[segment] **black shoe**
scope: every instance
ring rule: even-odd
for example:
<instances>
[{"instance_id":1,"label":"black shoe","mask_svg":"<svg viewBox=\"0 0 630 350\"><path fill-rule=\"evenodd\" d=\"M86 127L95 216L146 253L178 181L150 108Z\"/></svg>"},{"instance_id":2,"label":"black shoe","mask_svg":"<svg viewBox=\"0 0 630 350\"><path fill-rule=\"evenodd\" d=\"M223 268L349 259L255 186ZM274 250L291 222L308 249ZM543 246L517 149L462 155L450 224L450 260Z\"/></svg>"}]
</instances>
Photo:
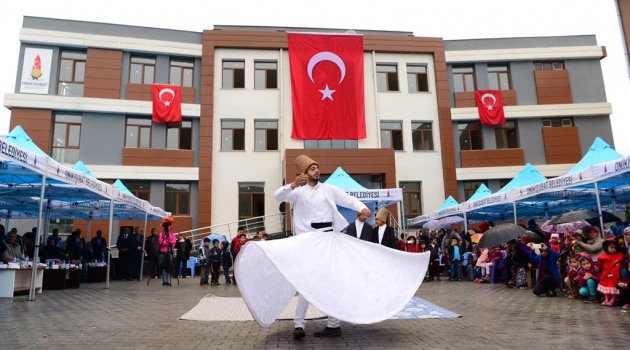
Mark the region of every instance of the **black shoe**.
<instances>
[{"instance_id":1,"label":"black shoe","mask_svg":"<svg viewBox=\"0 0 630 350\"><path fill-rule=\"evenodd\" d=\"M342 334L341 329L341 327L337 327L333 328L326 327L323 331L314 333L314 336L319 337L330 337L339 336Z\"/></svg>"},{"instance_id":2,"label":"black shoe","mask_svg":"<svg viewBox=\"0 0 630 350\"><path fill-rule=\"evenodd\" d=\"M293 334L294 339L299 340L303 339L306 335L306 334L303 328L302 327L298 327L294 329Z\"/></svg>"},{"instance_id":3,"label":"black shoe","mask_svg":"<svg viewBox=\"0 0 630 350\"><path fill-rule=\"evenodd\" d=\"M557 295L555 291L550 291L546 293L547 297L556 297Z\"/></svg>"}]
</instances>

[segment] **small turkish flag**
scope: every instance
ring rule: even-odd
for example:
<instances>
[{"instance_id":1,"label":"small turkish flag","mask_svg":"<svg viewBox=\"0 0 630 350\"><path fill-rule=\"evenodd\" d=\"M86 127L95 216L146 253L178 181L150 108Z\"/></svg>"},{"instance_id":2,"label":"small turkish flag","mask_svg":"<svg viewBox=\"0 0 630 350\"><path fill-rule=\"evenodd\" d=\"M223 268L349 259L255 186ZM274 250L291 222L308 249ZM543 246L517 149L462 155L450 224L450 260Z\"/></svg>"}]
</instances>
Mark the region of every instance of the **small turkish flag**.
<instances>
[{"instance_id":1,"label":"small turkish flag","mask_svg":"<svg viewBox=\"0 0 630 350\"><path fill-rule=\"evenodd\" d=\"M180 86L169 85L165 84L153 84L152 89L153 106L152 121L158 123L164 123L181 122L182 120Z\"/></svg>"},{"instance_id":2,"label":"small turkish flag","mask_svg":"<svg viewBox=\"0 0 630 350\"><path fill-rule=\"evenodd\" d=\"M502 94L500 90L475 90L475 97L481 124L492 125L502 125L506 123L502 98Z\"/></svg>"},{"instance_id":3,"label":"small turkish flag","mask_svg":"<svg viewBox=\"0 0 630 350\"><path fill-rule=\"evenodd\" d=\"M332 139L339 140L354 140L366 138L364 90L363 35L323 34L308 34L288 33L288 47L291 77L293 118L292 138L312 140Z\"/></svg>"}]
</instances>

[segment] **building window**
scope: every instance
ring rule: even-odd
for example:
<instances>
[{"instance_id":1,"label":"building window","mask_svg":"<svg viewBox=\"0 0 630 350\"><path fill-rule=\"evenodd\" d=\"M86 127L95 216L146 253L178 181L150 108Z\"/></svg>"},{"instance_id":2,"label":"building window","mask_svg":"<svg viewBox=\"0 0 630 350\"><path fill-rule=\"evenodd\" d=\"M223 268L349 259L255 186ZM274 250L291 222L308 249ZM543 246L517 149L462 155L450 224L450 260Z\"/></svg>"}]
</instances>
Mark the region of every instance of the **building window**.
<instances>
[{"instance_id":1,"label":"building window","mask_svg":"<svg viewBox=\"0 0 630 350\"><path fill-rule=\"evenodd\" d=\"M574 126L572 118L548 118L546 119L542 119L543 128L544 127L572 127Z\"/></svg>"},{"instance_id":2,"label":"building window","mask_svg":"<svg viewBox=\"0 0 630 350\"><path fill-rule=\"evenodd\" d=\"M536 62L534 63L535 67L535 70L563 70L564 68L564 62L562 61L546 61L544 62Z\"/></svg>"},{"instance_id":3,"label":"building window","mask_svg":"<svg viewBox=\"0 0 630 350\"><path fill-rule=\"evenodd\" d=\"M377 73L377 91L399 91L398 77L397 70L397 64L393 64L377 63L376 67Z\"/></svg>"},{"instance_id":4,"label":"building window","mask_svg":"<svg viewBox=\"0 0 630 350\"><path fill-rule=\"evenodd\" d=\"M427 65L411 64L407 64L407 72L408 92L429 92L428 84Z\"/></svg>"},{"instance_id":5,"label":"building window","mask_svg":"<svg viewBox=\"0 0 630 350\"><path fill-rule=\"evenodd\" d=\"M227 60L222 62L222 88L245 88L245 61L235 61Z\"/></svg>"},{"instance_id":6,"label":"building window","mask_svg":"<svg viewBox=\"0 0 630 350\"><path fill-rule=\"evenodd\" d=\"M434 148L433 144L432 129L432 122L412 122L412 142L414 151L421 150L433 150Z\"/></svg>"},{"instance_id":7,"label":"building window","mask_svg":"<svg viewBox=\"0 0 630 350\"><path fill-rule=\"evenodd\" d=\"M149 85L154 83L155 73L156 59L152 58L132 56L131 59L130 72L129 83L134 84L144 84Z\"/></svg>"},{"instance_id":8,"label":"building window","mask_svg":"<svg viewBox=\"0 0 630 350\"><path fill-rule=\"evenodd\" d=\"M511 86L509 74L509 69L508 65L492 65L488 67L488 73L489 89L494 90L510 90Z\"/></svg>"},{"instance_id":9,"label":"building window","mask_svg":"<svg viewBox=\"0 0 630 350\"><path fill-rule=\"evenodd\" d=\"M171 212L172 215L190 215L190 184L176 183L167 183L165 186L165 203L164 210Z\"/></svg>"},{"instance_id":10,"label":"building window","mask_svg":"<svg viewBox=\"0 0 630 350\"><path fill-rule=\"evenodd\" d=\"M415 217L423 214L422 207L422 182L400 182L399 185L403 191L403 216L404 214L403 222L406 222L406 219Z\"/></svg>"},{"instance_id":11,"label":"building window","mask_svg":"<svg viewBox=\"0 0 630 350\"><path fill-rule=\"evenodd\" d=\"M176 85L184 87L193 87L194 83L194 62L190 61L180 60L170 60L170 76L169 81L171 85Z\"/></svg>"},{"instance_id":12,"label":"building window","mask_svg":"<svg viewBox=\"0 0 630 350\"><path fill-rule=\"evenodd\" d=\"M381 121L380 125L381 127L381 148L393 148L396 150L403 150L402 124L400 121Z\"/></svg>"},{"instance_id":13,"label":"building window","mask_svg":"<svg viewBox=\"0 0 630 350\"><path fill-rule=\"evenodd\" d=\"M358 140L332 140L304 140L304 148L307 149L358 149Z\"/></svg>"},{"instance_id":14,"label":"building window","mask_svg":"<svg viewBox=\"0 0 630 350\"><path fill-rule=\"evenodd\" d=\"M486 183L483 181L463 181L464 195L465 200L468 200L477 190L481 185Z\"/></svg>"},{"instance_id":15,"label":"building window","mask_svg":"<svg viewBox=\"0 0 630 350\"><path fill-rule=\"evenodd\" d=\"M81 116L75 115L56 115L53 133L52 154L52 158L62 163L76 163L79 159L80 136L81 132Z\"/></svg>"},{"instance_id":16,"label":"building window","mask_svg":"<svg viewBox=\"0 0 630 350\"><path fill-rule=\"evenodd\" d=\"M192 149L192 121L182 121L181 126L177 127L168 127L166 134L166 149L177 149L188 150Z\"/></svg>"},{"instance_id":17,"label":"building window","mask_svg":"<svg viewBox=\"0 0 630 350\"><path fill-rule=\"evenodd\" d=\"M508 183L512 181L512 179L500 179L499 182L499 188L501 189L507 185Z\"/></svg>"},{"instance_id":18,"label":"building window","mask_svg":"<svg viewBox=\"0 0 630 350\"><path fill-rule=\"evenodd\" d=\"M460 150L479 150L483 149L483 141L482 137L481 126L479 122L472 122L468 123L457 123L459 142L460 146Z\"/></svg>"},{"instance_id":19,"label":"building window","mask_svg":"<svg viewBox=\"0 0 630 350\"><path fill-rule=\"evenodd\" d=\"M265 214L265 209L264 204L265 200L264 187L264 183L260 182L238 182L239 190L239 220L262 216Z\"/></svg>"},{"instance_id":20,"label":"building window","mask_svg":"<svg viewBox=\"0 0 630 350\"><path fill-rule=\"evenodd\" d=\"M278 87L277 70L277 63L274 61L255 61L254 65L255 67L255 89L275 89Z\"/></svg>"},{"instance_id":21,"label":"building window","mask_svg":"<svg viewBox=\"0 0 630 350\"><path fill-rule=\"evenodd\" d=\"M150 201L150 197L151 183L147 181L142 181L124 180L124 184L129 190L132 193L137 197L146 201Z\"/></svg>"},{"instance_id":22,"label":"building window","mask_svg":"<svg viewBox=\"0 0 630 350\"><path fill-rule=\"evenodd\" d=\"M473 91L477 88L475 87L474 68L469 66L468 66L466 67L453 67L452 69L454 89L455 92L462 92Z\"/></svg>"},{"instance_id":23,"label":"building window","mask_svg":"<svg viewBox=\"0 0 630 350\"><path fill-rule=\"evenodd\" d=\"M278 122L275 120L255 120L255 150L257 151L278 150Z\"/></svg>"},{"instance_id":24,"label":"building window","mask_svg":"<svg viewBox=\"0 0 630 350\"><path fill-rule=\"evenodd\" d=\"M515 148L519 147L518 133L516 121L508 121L504 124L495 126L495 134L497 149Z\"/></svg>"},{"instance_id":25,"label":"building window","mask_svg":"<svg viewBox=\"0 0 630 350\"><path fill-rule=\"evenodd\" d=\"M151 126L152 122L151 119L143 118L127 118L126 123L126 129L125 148L150 148L151 144Z\"/></svg>"},{"instance_id":26,"label":"building window","mask_svg":"<svg viewBox=\"0 0 630 350\"><path fill-rule=\"evenodd\" d=\"M245 120L222 119L221 122L221 150L224 151L245 150Z\"/></svg>"},{"instance_id":27,"label":"building window","mask_svg":"<svg viewBox=\"0 0 630 350\"><path fill-rule=\"evenodd\" d=\"M63 51L61 54L61 59L59 71L58 88L57 95L68 96L83 96L86 60L87 53Z\"/></svg>"}]
</instances>

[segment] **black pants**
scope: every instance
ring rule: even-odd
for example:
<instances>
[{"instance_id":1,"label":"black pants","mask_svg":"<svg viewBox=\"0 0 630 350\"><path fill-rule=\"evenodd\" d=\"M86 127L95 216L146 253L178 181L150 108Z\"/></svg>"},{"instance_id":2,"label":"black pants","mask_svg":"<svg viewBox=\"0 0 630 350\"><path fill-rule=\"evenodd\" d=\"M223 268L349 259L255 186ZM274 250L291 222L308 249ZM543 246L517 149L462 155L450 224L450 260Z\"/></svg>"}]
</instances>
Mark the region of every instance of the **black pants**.
<instances>
[{"instance_id":1,"label":"black pants","mask_svg":"<svg viewBox=\"0 0 630 350\"><path fill-rule=\"evenodd\" d=\"M211 283L217 283L217 285L219 281L220 261L212 261L211 264Z\"/></svg>"},{"instance_id":2,"label":"black pants","mask_svg":"<svg viewBox=\"0 0 630 350\"><path fill-rule=\"evenodd\" d=\"M541 295L546 293L549 292L555 291L556 285L557 287L557 283L553 276L549 275L545 275L541 280L537 282L534 288L533 293L536 295Z\"/></svg>"},{"instance_id":3,"label":"black pants","mask_svg":"<svg viewBox=\"0 0 630 350\"><path fill-rule=\"evenodd\" d=\"M118 277L122 279L133 279L132 266L132 256L133 254L127 251L128 252L119 252L119 266Z\"/></svg>"},{"instance_id":4,"label":"black pants","mask_svg":"<svg viewBox=\"0 0 630 350\"><path fill-rule=\"evenodd\" d=\"M149 255L148 260L150 267L150 276L153 277L160 277L159 260L159 255L155 254L156 255Z\"/></svg>"}]
</instances>

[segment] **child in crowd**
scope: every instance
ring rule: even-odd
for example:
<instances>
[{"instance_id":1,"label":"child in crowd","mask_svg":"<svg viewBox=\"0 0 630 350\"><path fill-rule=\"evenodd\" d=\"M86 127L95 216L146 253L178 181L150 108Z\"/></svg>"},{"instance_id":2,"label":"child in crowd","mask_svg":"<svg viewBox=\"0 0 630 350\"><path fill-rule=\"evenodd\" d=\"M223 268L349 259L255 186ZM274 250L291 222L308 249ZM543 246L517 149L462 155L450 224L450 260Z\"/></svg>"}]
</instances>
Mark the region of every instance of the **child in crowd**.
<instances>
[{"instance_id":1,"label":"child in crowd","mask_svg":"<svg viewBox=\"0 0 630 350\"><path fill-rule=\"evenodd\" d=\"M408 252L416 253L420 252L420 247L417 243L417 241L415 236L411 235L407 240L404 246L405 246L405 249L404 250Z\"/></svg>"},{"instance_id":2,"label":"child in crowd","mask_svg":"<svg viewBox=\"0 0 630 350\"><path fill-rule=\"evenodd\" d=\"M232 256L230 250L228 249L229 243L225 241L221 243L221 248L223 253L222 256L222 267L224 271L225 282L228 286L232 283L229 271L233 264Z\"/></svg>"},{"instance_id":3,"label":"child in crowd","mask_svg":"<svg viewBox=\"0 0 630 350\"><path fill-rule=\"evenodd\" d=\"M479 252L477 245L473 245L470 252L465 252L465 257L467 254L467 258L464 261L463 269L466 276L469 281L473 281L475 279L474 270Z\"/></svg>"},{"instance_id":4,"label":"child in crowd","mask_svg":"<svg viewBox=\"0 0 630 350\"><path fill-rule=\"evenodd\" d=\"M432 236L431 241L428 247L430 253L429 276L429 281L432 281L437 278L437 281L440 281L439 253L439 247L438 240L436 236Z\"/></svg>"},{"instance_id":5,"label":"child in crowd","mask_svg":"<svg viewBox=\"0 0 630 350\"><path fill-rule=\"evenodd\" d=\"M203 244L199 251L199 261L201 265L200 285L208 285L209 265L209 259L208 259L210 252L210 239L207 237L203 239Z\"/></svg>"},{"instance_id":6,"label":"child in crowd","mask_svg":"<svg viewBox=\"0 0 630 350\"><path fill-rule=\"evenodd\" d=\"M619 296L619 291L617 288L617 283L619 282L621 270L623 266L623 254L619 251L619 247L616 241L612 240L607 240L602 244L603 252L598 257L598 265L600 273L600 281L597 290L603 294L604 294L605 299L601 304L605 306L611 306L615 304Z\"/></svg>"},{"instance_id":7,"label":"child in crowd","mask_svg":"<svg viewBox=\"0 0 630 350\"><path fill-rule=\"evenodd\" d=\"M544 294L549 297L555 297L556 295L555 289L562 281L558 268L557 263L559 256L560 255L553 250L549 249L547 245L543 243L540 244L540 255L537 254L537 250L532 242L527 245L531 248L530 257L530 263L533 265L537 265L537 278L533 293L537 296L541 296Z\"/></svg>"},{"instance_id":8,"label":"child in crowd","mask_svg":"<svg viewBox=\"0 0 630 350\"><path fill-rule=\"evenodd\" d=\"M622 275L622 277L617 284L618 289L619 287L620 293L620 300L623 309L630 309L630 289L628 285L630 281L630 259L626 265L626 269Z\"/></svg>"},{"instance_id":9,"label":"child in crowd","mask_svg":"<svg viewBox=\"0 0 630 350\"><path fill-rule=\"evenodd\" d=\"M421 239L420 241L419 239L419 251L420 253L427 252L428 250L427 243L426 241Z\"/></svg>"},{"instance_id":10,"label":"child in crowd","mask_svg":"<svg viewBox=\"0 0 630 350\"><path fill-rule=\"evenodd\" d=\"M580 269L578 275L579 294L586 299L585 302L597 302L597 287L600 277L598 269L596 268L590 255L583 253L579 259Z\"/></svg>"},{"instance_id":11,"label":"child in crowd","mask_svg":"<svg viewBox=\"0 0 630 350\"><path fill-rule=\"evenodd\" d=\"M576 298L578 294L579 289L579 285L578 278L581 267L580 268L579 258L576 254L569 257L569 261L568 276L564 280L565 284L568 289L568 297L572 299Z\"/></svg>"},{"instance_id":12,"label":"child in crowd","mask_svg":"<svg viewBox=\"0 0 630 350\"><path fill-rule=\"evenodd\" d=\"M551 234L549 242L549 248L553 250L557 253L560 253L561 249L560 237L558 233L555 233Z\"/></svg>"},{"instance_id":13,"label":"child in crowd","mask_svg":"<svg viewBox=\"0 0 630 350\"><path fill-rule=\"evenodd\" d=\"M460 248L459 241L456 237L452 238L450 246L448 248L448 257L450 268L450 276L449 281L462 281L461 276L461 269L462 253Z\"/></svg>"},{"instance_id":14,"label":"child in crowd","mask_svg":"<svg viewBox=\"0 0 630 350\"><path fill-rule=\"evenodd\" d=\"M213 246L210 250L209 254L211 273L211 280L210 285L219 285L218 279L219 277L219 271L221 263L222 251L219 245L219 240L217 239L212 240Z\"/></svg>"}]
</instances>

